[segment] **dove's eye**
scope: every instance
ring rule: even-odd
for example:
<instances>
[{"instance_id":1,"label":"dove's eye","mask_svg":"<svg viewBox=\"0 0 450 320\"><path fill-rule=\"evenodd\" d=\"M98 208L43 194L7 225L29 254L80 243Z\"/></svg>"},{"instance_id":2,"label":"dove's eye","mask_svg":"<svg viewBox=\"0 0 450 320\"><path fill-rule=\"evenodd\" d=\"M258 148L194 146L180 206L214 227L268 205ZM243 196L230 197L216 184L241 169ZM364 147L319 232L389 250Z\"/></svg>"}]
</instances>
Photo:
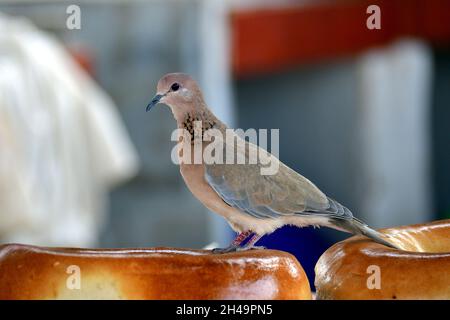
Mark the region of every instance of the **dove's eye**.
<instances>
[{"instance_id":1,"label":"dove's eye","mask_svg":"<svg viewBox=\"0 0 450 320\"><path fill-rule=\"evenodd\" d=\"M175 91L179 90L180 86L178 83L173 83L171 86L171 91Z\"/></svg>"}]
</instances>

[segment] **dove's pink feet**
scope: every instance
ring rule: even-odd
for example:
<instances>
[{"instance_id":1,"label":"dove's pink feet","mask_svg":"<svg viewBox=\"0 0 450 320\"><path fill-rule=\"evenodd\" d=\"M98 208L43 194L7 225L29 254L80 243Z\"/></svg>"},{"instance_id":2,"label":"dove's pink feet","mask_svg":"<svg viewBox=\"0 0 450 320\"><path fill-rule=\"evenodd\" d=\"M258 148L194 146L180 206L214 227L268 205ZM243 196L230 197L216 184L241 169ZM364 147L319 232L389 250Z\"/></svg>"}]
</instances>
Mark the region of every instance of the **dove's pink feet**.
<instances>
[{"instance_id":1,"label":"dove's pink feet","mask_svg":"<svg viewBox=\"0 0 450 320\"><path fill-rule=\"evenodd\" d=\"M243 232L238 235L231 244L231 245L225 248L216 248L211 251L214 253L219 253L217 254L226 253L240 251L244 251L252 249L266 249L263 247L258 247L253 245L262 237L260 235L254 234L250 239L245 245L246 246L241 247L242 242L251 234L254 233L250 230L247 231Z\"/></svg>"},{"instance_id":2,"label":"dove's pink feet","mask_svg":"<svg viewBox=\"0 0 450 320\"><path fill-rule=\"evenodd\" d=\"M253 245L263 236L256 234L254 234L250 240L246 243L245 248L252 249L265 249L265 247L258 247Z\"/></svg>"}]
</instances>

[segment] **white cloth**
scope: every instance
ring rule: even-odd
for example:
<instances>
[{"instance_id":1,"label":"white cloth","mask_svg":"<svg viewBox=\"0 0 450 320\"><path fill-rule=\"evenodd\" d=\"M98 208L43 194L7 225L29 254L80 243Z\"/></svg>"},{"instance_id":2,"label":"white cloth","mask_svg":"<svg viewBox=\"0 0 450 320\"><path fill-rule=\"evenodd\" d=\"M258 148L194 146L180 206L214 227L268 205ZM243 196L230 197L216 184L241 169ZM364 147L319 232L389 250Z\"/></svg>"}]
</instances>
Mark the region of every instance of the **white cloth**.
<instances>
[{"instance_id":1,"label":"white cloth","mask_svg":"<svg viewBox=\"0 0 450 320\"><path fill-rule=\"evenodd\" d=\"M16 242L43 245L78 246L90 246L96 243L106 211L106 194L110 187L134 175L138 167L137 155L130 141L113 102L78 66L56 40L38 30L26 21L0 15L0 242Z\"/></svg>"}]
</instances>

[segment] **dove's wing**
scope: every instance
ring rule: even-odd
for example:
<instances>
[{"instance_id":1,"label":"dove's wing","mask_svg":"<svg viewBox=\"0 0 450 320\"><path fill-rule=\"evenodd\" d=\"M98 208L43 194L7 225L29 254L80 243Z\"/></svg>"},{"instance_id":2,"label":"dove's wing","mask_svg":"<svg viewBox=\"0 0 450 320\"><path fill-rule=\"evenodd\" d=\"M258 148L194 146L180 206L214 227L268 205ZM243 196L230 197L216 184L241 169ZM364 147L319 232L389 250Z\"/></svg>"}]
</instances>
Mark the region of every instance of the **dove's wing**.
<instances>
[{"instance_id":1,"label":"dove's wing","mask_svg":"<svg viewBox=\"0 0 450 320\"><path fill-rule=\"evenodd\" d=\"M323 194L313 183L279 161L279 171L273 175L261 175L261 164L222 164L206 165L205 176L208 183L227 204L257 218L275 218L285 215L305 215L325 216L343 219L351 219L352 215L350 211L335 201ZM272 161L278 161L273 155Z\"/></svg>"}]
</instances>

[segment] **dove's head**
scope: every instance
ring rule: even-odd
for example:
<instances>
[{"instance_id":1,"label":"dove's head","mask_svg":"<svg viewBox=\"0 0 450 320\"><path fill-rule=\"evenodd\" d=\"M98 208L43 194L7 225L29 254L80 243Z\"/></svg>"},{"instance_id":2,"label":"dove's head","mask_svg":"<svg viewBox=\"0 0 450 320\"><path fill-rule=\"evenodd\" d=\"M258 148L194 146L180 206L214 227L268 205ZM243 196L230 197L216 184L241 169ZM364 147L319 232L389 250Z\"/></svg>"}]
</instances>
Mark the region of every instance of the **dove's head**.
<instances>
[{"instance_id":1,"label":"dove's head","mask_svg":"<svg viewBox=\"0 0 450 320\"><path fill-rule=\"evenodd\" d=\"M164 103L170 107L176 119L188 113L194 113L196 109L203 106L203 98L200 90L196 82L189 75L181 73L170 73L162 77L157 84L157 93L147 107L145 111L149 111L154 106L159 103Z\"/></svg>"}]
</instances>

